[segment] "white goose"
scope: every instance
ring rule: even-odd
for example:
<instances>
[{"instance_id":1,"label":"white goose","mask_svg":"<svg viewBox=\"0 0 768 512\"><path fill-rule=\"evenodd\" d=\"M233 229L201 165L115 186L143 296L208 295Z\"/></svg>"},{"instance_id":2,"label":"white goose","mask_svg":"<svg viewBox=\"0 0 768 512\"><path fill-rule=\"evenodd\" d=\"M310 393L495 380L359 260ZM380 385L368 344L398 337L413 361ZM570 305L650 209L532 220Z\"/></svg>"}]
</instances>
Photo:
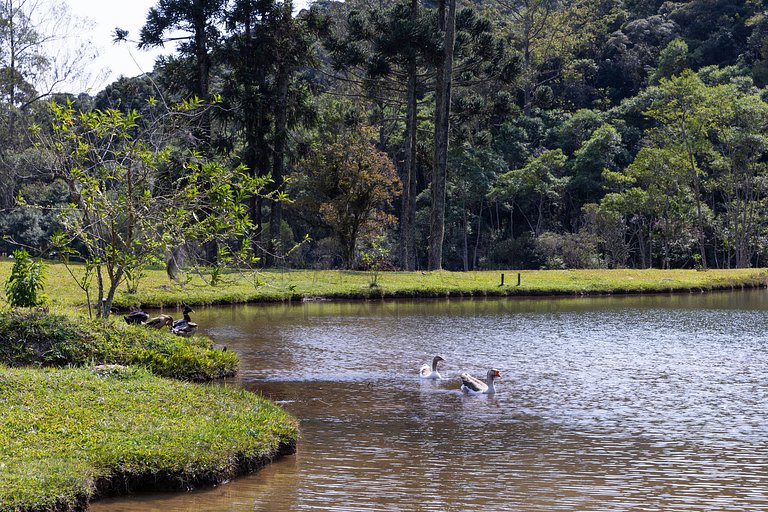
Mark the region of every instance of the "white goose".
<instances>
[{"instance_id":1,"label":"white goose","mask_svg":"<svg viewBox=\"0 0 768 512\"><path fill-rule=\"evenodd\" d=\"M487 373L487 377L485 382L467 373L462 373L461 376L462 384L460 389L467 394L493 394L496 392L493 379L502 377L498 369L489 369Z\"/></svg>"},{"instance_id":2,"label":"white goose","mask_svg":"<svg viewBox=\"0 0 768 512\"><path fill-rule=\"evenodd\" d=\"M424 379L439 380L443 378L437 370L437 366L439 362L445 360L440 356L434 356L431 367L427 363L423 364L420 368L420 378Z\"/></svg>"}]
</instances>

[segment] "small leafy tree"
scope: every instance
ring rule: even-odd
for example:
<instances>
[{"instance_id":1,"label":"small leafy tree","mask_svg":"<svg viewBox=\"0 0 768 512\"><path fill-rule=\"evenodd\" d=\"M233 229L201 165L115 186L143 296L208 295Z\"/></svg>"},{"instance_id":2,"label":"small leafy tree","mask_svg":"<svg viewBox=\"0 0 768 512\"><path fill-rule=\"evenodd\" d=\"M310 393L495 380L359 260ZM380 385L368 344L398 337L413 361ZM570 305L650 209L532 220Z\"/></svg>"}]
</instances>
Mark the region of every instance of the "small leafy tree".
<instances>
[{"instance_id":1,"label":"small leafy tree","mask_svg":"<svg viewBox=\"0 0 768 512\"><path fill-rule=\"evenodd\" d=\"M369 273L369 287L374 288L379 286L378 282L379 276L390 255L390 248L386 245L386 235L378 235L369 240L369 247L361 250L361 259Z\"/></svg>"},{"instance_id":2,"label":"small leafy tree","mask_svg":"<svg viewBox=\"0 0 768 512\"><path fill-rule=\"evenodd\" d=\"M51 103L53 121L51 133L42 137L42 144L55 160L54 173L68 185L71 205L61 214L64 236L57 238L61 250L68 258L77 257L92 266L98 289L98 317L107 318L118 286L129 278L134 285L142 269L162 255L185 245L202 246L212 243L234 248L226 252L230 261L239 257L242 262L249 258L247 238L252 228L244 205L247 199L261 190L270 181L268 177L250 178L243 166L228 166L208 160L197 152L172 151L169 138L162 130L152 131L140 121L140 116L134 111L123 112L113 109L79 112L70 104ZM169 112L168 118L173 119L176 113L188 115L201 108L202 102L191 100L181 104L176 112ZM75 240L85 249L75 255L70 248Z\"/></svg>"},{"instance_id":3,"label":"small leafy tree","mask_svg":"<svg viewBox=\"0 0 768 512\"><path fill-rule=\"evenodd\" d=\"M45 269L43 264L40 260L34 261L26 251L20 249L13 252L14 264L9 278L5 285L6 296L10 305L14 307L34 307L44 304L47 298L42 292L44 288L45 276Z\"/></svg>"}]
</instances>

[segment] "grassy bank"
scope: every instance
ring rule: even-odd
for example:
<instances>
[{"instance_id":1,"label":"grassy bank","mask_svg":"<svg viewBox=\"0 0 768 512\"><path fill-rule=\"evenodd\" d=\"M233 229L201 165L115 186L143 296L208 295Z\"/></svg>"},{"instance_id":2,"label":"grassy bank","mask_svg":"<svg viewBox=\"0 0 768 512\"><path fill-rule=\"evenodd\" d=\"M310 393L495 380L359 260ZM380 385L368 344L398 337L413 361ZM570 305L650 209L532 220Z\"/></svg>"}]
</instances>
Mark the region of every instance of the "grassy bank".
<instances>
[{"instance_id":1,"label":"grassy bank","mask_svg":"<svg viewBox=\"0 0 768 512\"><path fill-rule=\"evenodd\" d=\"M563 295L637 293L696 291L765 286L768 275L766 269L711 270L704 272L692 270L629 270L497 271L459 272L386 272L377 274L377 286L371 286L375 276L369 272L298 270L267 270L257 274L236 272L225 274L222 283L215 287L209 286L201 276L190 274L188 283L183 286L170 282L163 269L146 270L137 294L129 294L121 289L114 304L121 309L138 303L145 307L175 306L183 302L200 305L270 301L297 300L308 297L322 297L347 299L413 297ZM62 264L49 264L46 291L54 304L83 309L84 297ZM10 261L0 261L0 281L5 281L10 273ZM505 274L505 283L501 286L501 274ZM517 285L518 272L521 280Z\"/></svg>"},{"instance_id":2,"label":"grassy bank","mask_svg":"<svg viewBox=\"0 0 768 512\"><path fill-rule=\"evenodd\" d=\"M237 370L239 359L236 353L214 350L211 340L204 337L179 338L164 330L151 330L141 326L130 326L117 322L113 325L61 314L49 314L31 311L0 312L0 364L11 366L46 366L63 367L105 364L136 365L144 366L156 375L186 380L203 381L234 375Z\"/></svg>"},{"instance_id":3,"label":"grassy bank","mask_svg":"<svg viewBox=\"0 0 768 512\"><path fill-rule=\"evenodd\" d=\"M158 378L141 369L117 367L98 370L78 369L11 369L0 365L0 401L3 405L0 417L0 511L8 512L81 510L95 497L135 490L168 489L187 490L198 486L216 484L261 466L276 456L294 450L297 433L297 423L278 407L248 392L218 386L187 383Z\"/></svg>"}]
</instances>

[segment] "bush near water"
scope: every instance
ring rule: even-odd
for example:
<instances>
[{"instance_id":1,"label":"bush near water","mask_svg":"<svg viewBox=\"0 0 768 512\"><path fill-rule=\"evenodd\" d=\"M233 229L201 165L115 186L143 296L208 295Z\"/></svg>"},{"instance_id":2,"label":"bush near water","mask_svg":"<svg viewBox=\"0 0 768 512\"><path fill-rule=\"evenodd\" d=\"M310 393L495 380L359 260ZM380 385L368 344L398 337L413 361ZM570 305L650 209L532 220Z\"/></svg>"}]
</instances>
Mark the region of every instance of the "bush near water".
<instances>
[{"instance_id":1,"label":"bush near water","mask_svg":"<svg viewBox=\"0 0 768 512\"><path fill-rule=\"evenodd\" d=\"M163 330L151 330L144 327L105 323L76 318L66 315L24 310L16 310L9 312L0 312L0 362L10 366L48 366L63 367L105 364L140 365L159 376L194 381L207 381L236 374L239 361L238 356L234 352L214 350L212 341L204 337L179 338Z\"/></svg>"}]
</instances>

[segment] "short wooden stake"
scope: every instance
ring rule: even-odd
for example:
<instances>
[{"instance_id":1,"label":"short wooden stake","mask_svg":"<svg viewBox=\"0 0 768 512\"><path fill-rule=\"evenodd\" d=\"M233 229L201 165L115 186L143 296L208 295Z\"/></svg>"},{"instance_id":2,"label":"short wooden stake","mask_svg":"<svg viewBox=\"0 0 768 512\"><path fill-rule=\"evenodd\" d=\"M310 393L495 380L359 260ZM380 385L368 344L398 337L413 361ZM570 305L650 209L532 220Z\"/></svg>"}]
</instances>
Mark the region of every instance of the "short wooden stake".
<instances>
[{"instance_id":1,"label":"short wooden stake","mask_svg":"<svg viewBox=\"0 0 768 512\"><path fill-rule=\"evenodd\" d=\"M521 282L521 275L519 272L517 275L517 286L520 286Z\"/></svg>"},{"instance_id":2,"label":"short wooden stake","mask_svg":"<svg viewBox=\"0 0 768 512\"><path fill-rule=\"evenodd\" d=\"M503 272L501 275L501 282L499 286L504 286L505 279L505 275Z\"/></svg>"}]
</instances>

